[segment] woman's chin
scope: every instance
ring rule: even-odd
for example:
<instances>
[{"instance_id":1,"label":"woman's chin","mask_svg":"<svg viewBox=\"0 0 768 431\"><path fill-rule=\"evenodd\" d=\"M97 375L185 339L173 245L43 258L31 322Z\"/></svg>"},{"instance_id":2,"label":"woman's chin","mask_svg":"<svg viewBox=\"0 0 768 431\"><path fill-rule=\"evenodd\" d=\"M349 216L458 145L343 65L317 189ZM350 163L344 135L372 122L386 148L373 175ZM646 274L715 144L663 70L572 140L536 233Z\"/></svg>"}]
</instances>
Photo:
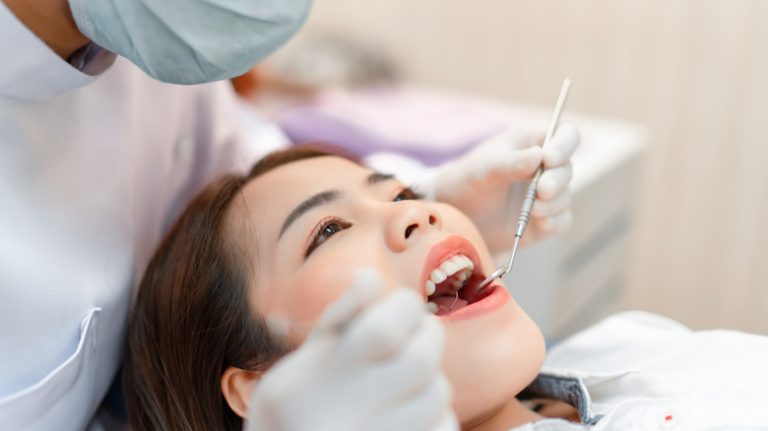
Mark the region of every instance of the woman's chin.
<instances>
[{"instance_id":1,"label":"woman's chin","mask_svg":"<svg viewBox=\"0 0 768 431\"><path fill-rule=\"evenodd\" d=\"M524 389L538 375L544 359L545 346L543 337L538 327L513 300L492 314L493 319L485 318L446 322L446 340L443 364L443 368L453 388L453 406L460 423L471 422L501 408Z\"/></svg>"}]
</instances>

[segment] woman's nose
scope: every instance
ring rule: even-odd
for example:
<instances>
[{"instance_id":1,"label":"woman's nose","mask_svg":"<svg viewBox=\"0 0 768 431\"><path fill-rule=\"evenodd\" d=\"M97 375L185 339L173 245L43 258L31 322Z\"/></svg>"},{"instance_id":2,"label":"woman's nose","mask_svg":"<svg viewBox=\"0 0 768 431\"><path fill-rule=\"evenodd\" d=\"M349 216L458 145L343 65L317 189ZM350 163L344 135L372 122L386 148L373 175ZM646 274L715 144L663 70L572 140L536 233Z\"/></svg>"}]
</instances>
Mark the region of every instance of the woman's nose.
<instances>
[{"instance_id":1,"label":"woman's nose","mask_svg":"<svg viewBox=\"0 0 768 431\"><path fill-rule=\"evenodd\" d=\"M389 224L386 235L387 246L394 252L400 252L404 250L421 235L432 229L438 229L442 228L442 221L437 212L433 210L429 205L422 202L414 201L405 201L393 205Z\"/></svg>"}]
</instances>

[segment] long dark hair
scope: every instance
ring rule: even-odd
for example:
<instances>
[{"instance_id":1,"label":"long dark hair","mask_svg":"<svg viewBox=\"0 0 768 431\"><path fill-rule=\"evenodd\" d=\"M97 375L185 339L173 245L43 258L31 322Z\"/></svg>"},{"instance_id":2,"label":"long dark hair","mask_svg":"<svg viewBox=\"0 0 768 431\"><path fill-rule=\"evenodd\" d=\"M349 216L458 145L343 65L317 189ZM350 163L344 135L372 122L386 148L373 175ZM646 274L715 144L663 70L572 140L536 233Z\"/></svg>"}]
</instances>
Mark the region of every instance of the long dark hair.
<instances>
[{"instance_id":1,"label":"long dark hair","mask_svg":"<svg viewBox=\"0 0 768 431\"><path fill-rule=\"evenodd\" d=\"M167 235L146 269L129 326L124 381L129 413L133 428L139 430L241 430L242 419L230 409L220 390L220 379L228 366L254 371L264 371L287 352L288 348L270 335L262 318L249 310L247 296L249 281L243 248L226 228L227 214L232 202L248 181L278 167L295 161L334 154L324 148L304 146L274 153L259 161L246 176L228 175L209 185L190 204Z\"/></svg>"}]
</instances>

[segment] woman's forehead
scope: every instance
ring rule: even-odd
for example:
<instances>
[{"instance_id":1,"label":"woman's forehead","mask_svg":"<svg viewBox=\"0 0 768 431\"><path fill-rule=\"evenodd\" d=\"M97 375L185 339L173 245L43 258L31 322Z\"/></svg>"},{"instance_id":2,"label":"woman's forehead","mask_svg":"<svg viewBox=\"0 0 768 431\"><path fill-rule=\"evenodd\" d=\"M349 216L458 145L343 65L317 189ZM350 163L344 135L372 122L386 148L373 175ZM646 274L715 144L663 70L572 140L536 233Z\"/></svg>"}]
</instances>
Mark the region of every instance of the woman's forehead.
<instances>
[{"instance_id":1,"label":"woman's forehead","mask_svg":"<svg viewBox=\"0 0 768 431\"><path fill-rule=\"evenodd\" d=\"M321 156L292 162L274 169L250 181L244 188L244 192L247 196L252 195L261 202L267 202L270 207L283 202L292 203L318 192L330 189L341 189L363 185L366 177L370 174L370 170L349 160L333 156Z\"/></svg>"},{"instance_id":2,"label":"woman's forehead","mask_svg":"<svg viewBox=\"0 0 768 431\"><path fill-rule=\"evenodd\" d=\"M235 206L242 207L234 211L245 210L245 217L257 220L264 226L282 222L292 210L304 200L318 193L331 190L348 191L365 186L365 179L372 173L369 169L343 158L332 156L323 156L292 162L276 168L249 181L242 190L242 199L235 200Z\"/></svg>"}]
</instances>

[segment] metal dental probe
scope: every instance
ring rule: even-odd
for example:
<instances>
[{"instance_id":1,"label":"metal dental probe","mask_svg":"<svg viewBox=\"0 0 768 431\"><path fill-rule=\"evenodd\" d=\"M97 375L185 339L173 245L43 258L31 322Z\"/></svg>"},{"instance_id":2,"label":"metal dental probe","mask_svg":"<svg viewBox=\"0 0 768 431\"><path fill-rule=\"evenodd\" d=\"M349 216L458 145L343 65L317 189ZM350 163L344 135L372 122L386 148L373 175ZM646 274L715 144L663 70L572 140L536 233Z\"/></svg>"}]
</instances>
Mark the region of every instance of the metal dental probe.
<instances>
[{"instance_id":1,"label":"metal dental probe","mask_svg":"<svg viewBox=\"0 0 768 431\"><path fill-rule=\"evenodd\" d=\"M543 165L540 165L535 172L533 177L527 189L518 219L516 227L514 245L507 265L498 269L476 287L477 293L488 286L494 280L502 277L511 270L521 238L527 226L535 199L539 180L543 170ZM571 80L567 77L563 83L544 141L545 146L552 138L558 125L561 112L563 108L570 88Z\"/></svg>"},{"instance_id":2,"label":"metal dental probe","mask_svg":"<svg viewBox=\"0 0 768 431\"><path fill-rule=\"evenodd\" d=\"M454 307L459 298L458 292L458 288L455 292L455 297L450 307L450 310L453 310Z\"/></svg>"}]
</instances>

